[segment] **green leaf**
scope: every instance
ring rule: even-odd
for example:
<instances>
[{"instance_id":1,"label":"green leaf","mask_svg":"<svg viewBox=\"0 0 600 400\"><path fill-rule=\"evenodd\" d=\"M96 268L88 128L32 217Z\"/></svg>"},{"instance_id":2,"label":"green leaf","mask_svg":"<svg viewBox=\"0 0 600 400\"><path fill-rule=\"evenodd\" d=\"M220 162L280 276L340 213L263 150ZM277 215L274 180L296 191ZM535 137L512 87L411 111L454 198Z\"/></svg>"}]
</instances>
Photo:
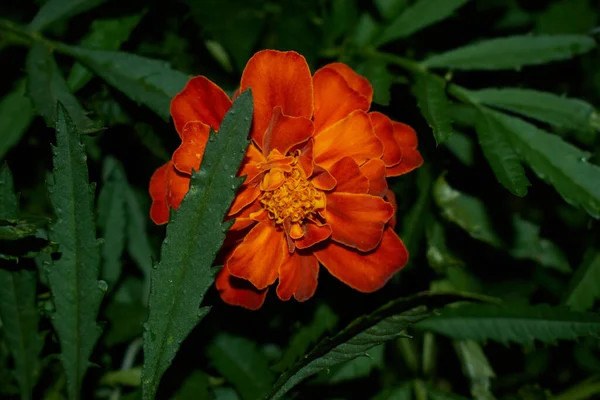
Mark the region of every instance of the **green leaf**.
<instances>
[{"instance_id":1,"label":"green leaf","mask_svg":"<svg viewBox=\"0 0 600 400\"><path fill-rule=\"evenodd\" d=\"M469 96L480 103L510 111L561 128L587 133L592 140L595 135L593 133L598 116L593 106L586 102L578 99L572 99L546 92L542 92L530 89L510 88L489 88L476 91L470 91Z\"/></svg>"},{"instance_id":2,"label":"green leaf","mask_svg":"<svg viewBox=\"0 0 600 400\"><path fill-rule=\"evenodd\" d=\"M398 387L390 388L386 389L374 396L371 400L413 400L413 392L411 383L408 382Z\"/></svg>"},{"instance_id":3,"label":"green leaf","mask_svg":"<svg viewBox=\"0 0 600 400\"><path fill-rule=\"evenodd\" d=\"M411 6L402 13L387 26L375 42L375 46L379 46L401 38L407 37L427 27L443 20L449 17L459 8L466 4L468 0L418 0Z\"/></svg>"},{"instance_id":4,"label":"green leaf","mask_svg":"<svg viewBox=\"0 0 600 400\"><path fill-rule=\"evenodd\" d=\"M480 145L486 158L499 182L515 196L524 197L528 192L527 187L531 185L525 174L524 169L515 151L512 147L509 138L503 129L503 126L499 124L484 111L479 114L476 122L475 127Z\"/></svg>"},{"instance_id":5,"label":"green leaf","mask_svg":"<svg viewBox=\"0 0 600 400\"><path fill-rule=\"evenodd\" d=\"M4 162L0 168L0 220L17 220L19 215L19 203L18 196L15 194L12 174L7 164Z\"/></svg>"},{"instance_id":6,"label":"green leaf","mask_svg":"<svg viewBox=\"0 0 600 400\"><path fill-rule=\"evenodd\" d=\"M574 33L583 34L587 33L595 27L598 16L597 8L592 7L589 0L561 0L554 1L540 14L536 17L535 29L536 33L555 34Z\"/></svg>"},{"instance_id":7,"label":"green leaf","mask_svg":"<svg viewBox=\"0 0 600 400\"><path fill-rule=\"evenodd\" d=\"M41 8L28 26L28 29L32 31L41 31L57 21L67 19L77 15L83 13L104 3L107 0L48 0Z\"/></svg>"},{"instance_id":8,"label":"green leaf","mask_svg":"<svg viewBox=\"0 0 600 400\"><path fill-rule=\"evenodd\" d=\"M17 240L21 239L35 235L39 227L34 223L25 220L21 220L13 223L4 224L4 221L0 221L0 240Z\"/></svg>"},{"instance_id":9,"label":"green leaf","mask_svg":"<svg viewBox=\"0 0 600 400\"><path fill-rule=\"evenodd\" d=\"M570 283L568 294L565 301L566 305L575 310L582 311L592 308L594 304L600 297L600 252L595 249L589 249L585 256L582 264L577 270Z\"/></svg>"},{"instance_id":10,"label":"green leaf","mask_svg":"<svg viewBox=\"0 0 600 400\"><path fill-rule=\"evenodd\" d=\"M437 145L441 144L451 137L453 130L448 107L449 102L445 92L445 87L437 82L438 77L430 74L415 74L415 84L413 88L421 112L428 124L432 129Z\"/></svg>"},{"instance_id":11,"label":"green leaf","mask_svg":"<svg viewBox=\"0 0 600 400\"><path fill-rule=\"evenodd\" d=\"M351 38L355 45L359 47L365 47L370 45L377 34L380 28L377 22L370 14L365 12L361 14L355 26L353 34L352 33Z\"/></svg>"},{"instance_id":12,"label":"green leaf","mask_svg":"<svg viewBox=\"0 0 600 400\"><path fill-rule=\"evenodd\" d=\"M331 0L331 11L326 17L324 25L326 39L326 43L331 46L335 45L335 41L348 32L354 25L358 17L358 10L356 0Z\"/></svg>"},{"instance_id":13,"label":"green leaf","mask_svg":"<svg viewBox=\"0 0 600 400\"><path fill-rule=\"evenodd\" d=\"M123 42L128 40L132 32L139 23L144 14L140 13L116 18L104 19L97 19L92 22L89 33L84 36L80 42L80 46L85 48L107 50L118 50ZM67 82L72 91L75 92L82 88L92 78L93 74L81 64L75 63L68 77Z\"/></svg>"},{"instance_id":14,"label":"green leaf","mask_svg":"<svg viewBox=\"0 0 600 400\"><path fill-rule=\"evenodd\" d=\"M104 342L110 347L129 342L141 336L143 332L143 324L147 317L148 311L142 304L138 298L128 302L119 301L114 295L104 311L104 314L108 321L108 325L106 333L103 337Z\"/></svg>"},{"instance_id":15,"label":"green leaf","mask_svg":"<svg viewBox=\"0 0 600 400\"><path fill-rule=\"evenodd\" d=\"M424 65L431 68L447 68L461 70L473 70L477 69L486 70L519 69L524 66L544 64L555 61L565 60L587 52L595 47L595 41L591 37L580 35L543 35L537 36L523 35L485 40L478 43L472 44L430 57L424 61Z\"/></svg>"},{"instance_id":16,"label":"green leaf","mask_svg":"<svg viewBox=\"0 0 600 400\"><path fill-rule=\"evenodd\" d=\"M453 393L445 392L435 388L433 386L426 384L422 385L425 389L427 398L433 400L468 400L467 398L457 394Z\"/></svg>"},{"instance_id":17,"label":"green leaf","mask_svg":"<svg viewBox=\"0 0 600 400\"><path fill-rule=\"evenodd\" d=\"M21 392L21 399L32 399L32 393L40 372L40 362L39 357L43 344L43 339L38 330L39 320L39 315L36 304L36 278L35 273L27 270L11 271L0 268L0 317L8 346L12 353L14 359L15 373Z\"/></svg>"},{"instance_id":18,"label":"green leaf","mask_svg":"<svg viewBox=\"0 0 600 400\"><path fill-rule=\"evenodd\" d=\"M368 377L373 370L377 369L381 370L384 369L384 358L385 344L380 344L370 349L362 355L345 363L336 365L328 371L321 372L320 376L330 384L337 384L354 380Z\"/></svg>"},{"instance_id":19,"label":"green leaf","mask_svg":"<svg viewBox=\"0 0 600 400\"><path fill-rule=\"evenodd\" d=\"M574 340L580 337L600 335L600 315L570 311L564 308L545 305L527 305L521 304L509 305L467 304L459 307L448 307L440 311L440 315L418 323L417 328L431 331L448 336L454 339L482 341L489 340L505 343L513 342L524 345L530 344L537 340L546 343L550 343L559 340Z\"/></svg>"},{"instance_id":20,"label":"green leaf","mask_svg":"<svg viewBox=\"0 0 600 400\"><path fill-rule=\"evenodd\" d=\"M454 128L453 134L444 144L450 151L460 162L466 166L471 167L475 164L475 148L474 141L468 136L463 133L458 131Z\"/></svg>"},{"instance_id":21,"label":"green leaf","mask_svg":"<svg viewBox=\"0 0 600 400\"><path fill-rule=\"evenodd\" d=\"M209 400L209 378L207 374L201 371L194 370L185 380L178 390L173 400Z\"/></svg>"},{"instance_id":22,"label":"green leaf","mask_svg":"<svg viewBox=\"0 0 600 400\"><path fill-rule=\"evenodd\" d=\"M15 85L15 89L4 96L0 101L0 132L3 132L0 136L0 160L3 159L9 150L19 143L19 142L28 129L35 115L34 109L30 99L25 96L25 82L21 80Z\"/></svg>"},{"instance_id":23,"label":"green leaf","mask_svg":"<svg viewBox=\"0 0 600 400\"><path fill-rule=\"evenodd\" d=\"M373 94L373 102L383 105L389 105L391 98L391 90L393 75L388 71L386 63L382 60L370 59L356 68L356 72L366 77L372 85L374 91Z\"/></svg>"},{"instance_id":24,"label":"green leaf","mask_svg":"<svg viewBox=\"0 0 600 400\"><path fill-rule=\"evenodd\" d=\"M60 258L53 261L48 270L48 277L56 312L52 316L52 323L56 331L61 347L61 359L67 378L67 392L70 399L78 399L83 378L90 364L88 360L102 331L96 320L105 289L105 282L98 281L100 262L99 242L96 238L96 231L93 212L93 186L89 184L85 151L80 141L78 132L66 109L58 103L56 128L57 144L53 149L54 157L53 185L49 187L50 198L57 218L50 231L50 240L59 243Z\"/></svg>"},{"instance_id":25,"label":"green leaf","mask_svg":"<svg viewBox=\"0 0 600 400\"><path fill-rule=\"evenodd\" d=\"M600 168L587 162L589 155L578 148L564 141L559 137L544 131L521 119L496 112L491 112L490 115L502 125L505 131L509 136L514 148L539 177L552 185L568 204L585 209L593 218L600 218Z\"/></svg>"},{"instance_id":26,"label":"green leaf","mask_svg":"<svg viewBox=\"0 0 600 400\"><path fill-rule=\"evenodd\" d=\"M129 369L123 370L110 371L103 375L100 381L100 385L115 386L130 386L135 387L140 385L141 369L140 367L137 367Z\"/></svg>"},{"instance_id":27,"label":"green leaf","mask_svg":"<svg viewBox=\"0 0 600 400\"><path fill-rule=\"evenodd\" d=\"M74 57L82 64L137 103L146 105L166 121L170 119L170 103L172 98L183 89L190 77L182 72L171 69L167 62L146 58L125 52L87 49L79 47L62 45L60 50Z\"/></svg>"},{"instance_id":28,"label":"green leaf","mask_svg":"<svg viewBox=\"0 0 600 400\"><path fill-rule=\"evenodd\" d=\"M267 359L259 350L254 342L248 339L238 336L222 333L217 336L207 348L207 354L210 360L220 374L233 384L233 385L244 400L253 400L261 398L266 394L271 387L275 379L273 372L269 368Z\"/></svg>"},{"instance_id":29,"label":"green leaf","mask_svg":"<svg viewBox=\"0 0 600 400\"><path fill-rule=\"evenodd\" d=\"M400 12L406 8L408 1L406 0L374 0L374 3L380 15L385 19L390 19L396 17Z\"/></svg>"},{"instance_id":30,"label":"green leaf","mask_svg":"<svg viewBox=\"0 0 600 400\"><path fill-rule=\"evenodd\" d=\"M472 399L481 400L493 400L494 396L491 392L491 379L496 377L496 376L483 350L479 344L471 340L453 341L454 348L459 357L464 375L468 377L470 381Z\"/></svg>"},{"instance_id":31,"label":"green leaf","mask_svg":"<svg viewBox=\"0 0 600 400\"><path fill-rule=\"evenodd\" d=\"M28 76L28 93L38 113L42 116L49 127L56 127L57 115L57 102L63 104L75 126L77 131L84 134L96 132L101 129L101 124L96 123L88 118L85 111L71 92L64 79L52 55L52 50L40 41L36 41L28 53L26 65Z\"/></svg>"},{"instance_id":32,"label":"green leaf","mask_svg":"<svg viewBox=\"0 0 600 400\"><path fill-rule=\"evenodd\" d=\"M209 311L208 307L198 308L205 294L214 281L215 270L212 265L228 230L233 221L222 222L243 178L236 178L236 174L243 158L248 142L246 138L250 128L253 107L251 91L245 91L236 100L222 122L218 135L211 134L205 151L200 170L192 174L189 190L167 227L167 234L161 250L161 261L152 272L152 280L149 304L149 316L144 335L144 361L142 385L144 399L152 399L157 391L161 376L171 363L182 341Z\"/></svg>"}]
</instances>

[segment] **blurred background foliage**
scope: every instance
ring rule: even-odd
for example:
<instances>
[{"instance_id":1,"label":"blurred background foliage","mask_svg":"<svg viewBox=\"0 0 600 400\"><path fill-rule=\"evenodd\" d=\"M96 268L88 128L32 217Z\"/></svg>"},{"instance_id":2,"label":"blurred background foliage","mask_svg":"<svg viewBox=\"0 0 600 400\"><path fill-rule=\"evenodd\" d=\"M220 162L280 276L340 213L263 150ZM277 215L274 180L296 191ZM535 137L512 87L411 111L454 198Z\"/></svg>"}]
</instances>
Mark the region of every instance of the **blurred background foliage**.
<instances>
[{"instance_id":1,"label":"blurred background foliage","mask_svg":"<svg viewBox=\"0 0 600 400\"><path fill-rule=\"evenodd\" d=\"M139 396L143 323L146 319L152 260L156 260L166 230L149 222L148 179L178 145L178 137L168 119L168 101L192 75L205 75L232 94L247 60L255 51L266 48L298 51L306 57L313 71L331 61L343 61L370 79L375 91L373 108L416 128L425 165L416 172L389 182L398 199L398 229L411 254L410 264L377 294L359 294L328 276L322 268L316 297L305 303L282 303L271 294L262 310L251 312L226 306L212 288L202 303L214 309L188 337L164 378L157 398L251 400L266 395L278 376L322 339L391 300L426 290L475 292L502 300L502 304L452 308L407 330L413 339L398 338L371 348L363 357L329 368L291 390L300 399L583 399L600 398L600 318L597 313L600 294L600 173L598 169L600 120L596 108L600 103L600 51L593 43L598 34L600 5L596 0L271 0L182 0L174 1L48 0L25 1L5 0L0 3L0 56L3 77L0 81L0 157L11 170L20 210L15 214L1 209L0 260L0 398L66 399L65 376L57 356L61 349L48 317L53 310L46 269L57 249L45 230L54 217L46 185L51 178L55 98L64 103L80 132L88 158L89 180L96 183L95 217L102 245L101 278L108 284L98 319L106 325L93 353L80 398L133 399ZM87 49L116 50L170 63L115 78L116 58L93 69ZM487 39L514 36L518 42L494 44L484 52L445 60L431 56ZM23 330L27 347L16 350L13 321ZM137 80L147 92L123 89L118 83ZM4 168L0 182L8 192L10 173ZM140 67L124 64L122 72ZM528 43L533 36L547 42Z\"/></svg>"}]
</instances>

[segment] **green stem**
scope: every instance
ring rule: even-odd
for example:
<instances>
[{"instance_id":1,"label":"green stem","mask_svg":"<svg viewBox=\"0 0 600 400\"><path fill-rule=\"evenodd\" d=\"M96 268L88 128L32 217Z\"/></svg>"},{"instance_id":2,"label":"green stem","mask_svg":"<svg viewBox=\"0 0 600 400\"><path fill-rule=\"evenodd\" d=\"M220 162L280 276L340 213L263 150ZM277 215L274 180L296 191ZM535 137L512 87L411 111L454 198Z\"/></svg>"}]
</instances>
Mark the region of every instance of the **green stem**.
<instances>
[{"instance_id":1,"label":"green stem","mask_svg":"<svg viewBox=\"0 0 600 400\"><path fill-rule=\"evenodd\" d=\"M4 34L4 38L10 43L18 45L28 46L32 46L35 41L43 41L52 48L56 47L56 43L46 38L37 32L31 31L19 24L17 24L5 19L0 19L0 35Z\"/></svg>"},{"instance_id":2,"label":"green stem","mask_svg":"<svg viewBox=\"0 0 600 400\"><path fill-rule=\"evenodd\" d=\"M550 398L550 400L583 400L593 398L593 396L600 393L600 382L593 382L598 379L598 376L595 376L576 385L557 395Z\"/></svg>"},{"instance_id":3,"label":"green stem","mask_svg":"<svg viewBox=\"0 0 600 400\"><path fill-rule=\"evenodd\" d=\"M415 341L411 339L404 338L400 338L396 340L397 348L402 356L409 370L415 374L418 374L419 370L419 363L418 350Z\"/></svg>"}]
</instances>

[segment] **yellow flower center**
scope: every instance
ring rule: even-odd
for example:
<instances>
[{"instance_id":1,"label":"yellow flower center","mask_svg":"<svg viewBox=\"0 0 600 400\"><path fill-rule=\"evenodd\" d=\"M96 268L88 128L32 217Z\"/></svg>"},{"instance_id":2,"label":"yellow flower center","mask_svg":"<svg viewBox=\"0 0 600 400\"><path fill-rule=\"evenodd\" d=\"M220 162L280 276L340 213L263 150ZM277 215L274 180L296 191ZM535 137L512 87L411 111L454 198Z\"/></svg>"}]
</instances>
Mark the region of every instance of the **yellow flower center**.
<instances>
[{"instance_id":1,"label":"yellow flower center","mask_svg":"<svg viewBox=\"0 0 600 400\"><path fill-rule=\"evenodd\" d=\"M298 167L294 167L290 172L283 172L284 178L282 183L276 189L269 191L264 191L260 201L270 218L274 220L276 224L282 224L288 217L291 224L300 223L306 218L313 215L319 210L325 208L325 197L324 193L314 187L314 186L304 175Z\"/></svg>"}]
</instances>

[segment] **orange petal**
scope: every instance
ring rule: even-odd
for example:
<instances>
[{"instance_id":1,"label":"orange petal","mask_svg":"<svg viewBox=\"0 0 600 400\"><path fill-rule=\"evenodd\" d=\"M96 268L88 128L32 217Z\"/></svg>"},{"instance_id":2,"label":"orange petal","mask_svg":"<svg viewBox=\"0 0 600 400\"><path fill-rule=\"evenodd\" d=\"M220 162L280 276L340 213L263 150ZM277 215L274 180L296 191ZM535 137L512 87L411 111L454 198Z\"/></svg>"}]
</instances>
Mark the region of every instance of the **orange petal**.
<instances>
[{"instance_id":1,"label":"orange petal","mask_svg":"<svg viewBox=\"0 0 600 400\"><path fill-rule=\"evenodd\" d=\"M263 144L263 136L270 123L273 110L278 105L286 116L311 118L313 111L313 94L312 79L309 67L304 57L293 51L284 52L272 50L265 50L256 53L248 62L243 72L241 80L241 90L252 89L254 105L254 114L252 124L251 137L259 144Z\"/></svg>"},{"instance_id":2,"label":"orange petal","mask_svg":"<svg viewBox=\"0 0 600 400\"><path fill-rule=\"evenodd\" d=\"M264 176L260 183L260 191L272 191L278 188L282 185L285 180L285 175L283 170L277 168L273 168L268 171Z\"/></svg>"},{"instance_id":3,"label":"orange petal","mask_svg":"<svg viewBox=\"0 0 600 400\"><path fill-rule=\"evenodd\" d=\"M264 172L259 166L267 161L260 151L254 144L250 144L247 150L240 170L238 176L246 176L245 184L248 184L254 180L258 175Z\"/></svg>"},{"instance_id":4,"label":"orange petal","mask_svg":"<svg viewBox=\"0 0 600 400\"><path fill-rule=\"evenodd\" d=\"M363 111L358 110L353 112L345 118L326 129L315 137L315 141L313 149L314 159L315 163L328 168L344 157L348 156L352 157L357 164L361 165L367 160L371 158L380 158L383 152L383 147L380 140L375 136L371 122L367 114Z\"/></svg>"},{"instance_id":5,"label":"orange petal","mask_svg":"<svg viewBox=\"0 0 600 400\"><path fill-rule=\"evenodd\" d=\"M369 114L374 130L375 135L379 138L383 146L383 154L382 159L387 167L398 164L402 159L402 152L399 145L394 136L394 129L391 120L386 116L378 112L371 112Z\"/></svg>"},{"instance_id":6,"label":"orange petal","mask_svg":"<svg viewBox=\"0 0 600 400\"><path fill-rule=\"evenodd\" d=\"M352 112L356 110L368 111L370 104L369 100L351 88L345 80L342 75L332 69L326 68L317 71L313 78L315 101L314 117L313 119L315 126L315 136L325 129L346 117Z\"/></svg>"},{"instance_id":7,"label":"orange petal","mask_svg":"<svg viewBox=\"0 0 600 400\"><path fill-rule=\"evenodd\" d=\"M405 266L408 260L408 253L403 243L390 227L384 231L379 247L370 252L362 253L331 241L327 247L314 252L315 256L332 275L356 290L368 293L380 289L394 274Z\"/></svg>"},{"instance_id":8,"label":"orange petal","mask_svg":"<svg viewBox=\"0 0 600 400\"><path fill-rule=\"evenodd\" d=\"M335 188L337 183L335 178L325 169L317 165L313 169L313 173L310 179L311 183L318 189L323 190L331 190Z\"/></svg>"},{"instance_id":9,"label":"orange petal","mask_svg":"<svg viewBox=\"0 0 600 400\"><path fill-rule=\"evenodd\" d=\"M301 254L297 251L286 256L279 269L279 283L276 291L278 296L281 300L286 301L290 299L292 294L297 301L302 302L311 298L314 294L317 288L319 265L318 261L313 254Z\"/></svg>"},{"instance_id":10,"label":"orange petal","mask_svg":"<svg viewBox=\"0 0 600 400\"><path fill-rule=\"evenodd\" d=\"M262 306L265 300L267 292L267 289L259 290L252 286L249 282L231 275L226 268L222 268L216 277L215 284L218 292L223 301L229 305L240 306L252 310L257 310Z\"/></svg>"},{"instance_id":11,"label":"orange petal","mask_svg":"<svg viewBox=\"0 0 600 400\"><path fill-rule=\"evenodd\" d=\"M350 87L354 90L359 93L366 98L371 104L373 93L373 88L368 79L358 74L351 68L347 65L342 63L337 62L335 63L331 63L324 66L323 69L330 69L334 70L342 76Z\"/></svg>"},{"instance_id":12,"label":"orange petal","mask_svg":"<svg viewBox=\"0 0 600 400\"><path fill-rule=\"evenodd\" d=\"M366 176L369 182L369 189L368 193L372 195L382 197L388 192L388 188L386 178L386 168L383 161L380 159L371 159L361 166L360 170L364 176Z\"/></svg>"},{"instance_id":13,"label":"orange petal","mask_svg":"<svg viewBox=\"0 0 600 400\"><path fill-rule=\"evenodd\" d=\"M261 192L257 185L253 184L249 185L244 184L240 188L236 196L231 205L228 215L231 216L236 214L247 206L252 203L257 199Z\"/></svg>"},{"instance_id":14,"label":"orange petal","mask_svg":"<svg viewBox=\"0 0 600 400\"><path fill-rule=\"evenodd\" d=\"M178 171L191 175L192 170L199 170L204 151L210 134L210 128L209 126L198 121L191 121L184 126L182 134L182 142L178 149L173 154L173 164Z\"/></svg>"},{"instance_id":15,"label":"orange petal","mask_svg":"<svg viewBox=\"0 0 600 400\"><path fill-rule=\"evenodd\" d=\"M356 248L361 251L369 251L376 247L380 241L384 227L393 214L392 206L379 197L365 194L341 193L335 192L327 195L327 206L322 214L332 229L332 239L347 246Z\"/></svg>"},{"instance_id":16,"label":"orange petal","mask_svg":"<svg viewBox=\"0 0 600 400\"><path fill-rule=\"evenodd\" d=\"M402 161L398 164L390 168L387 168L386 173L388 177L401 175L409 172L419 167L423 164L423 160L418 150L416 149L418 145L418 139L415 130L409 126L400 122L392 121L395 139L402 151Z\"/></svg>"},{"instance_id":17,"label":"orange petal","mask_svg":"<svg viewBox=\"0 0 600 400\"><path fill-rule=\"evenodd\" d=\"M160 225L167 223L169 219L169 208L167 202L167 173L170 168L172 168L172 162L169 161L157 169L153 174L150 180L149 187L149 192L152 202L150 210L150 217L155 224Z\"/></svg>"},{"instance_id":18,"label":"orange petal","mask_svg":"<svg viewBox=\"0 0 600 400\"><path fill-rule=\"evenodd\" d=\"M397 204L395 194L392 190L388 190L384 197L384 201L385 200L391 204L393 208L393 215L388 222L388 226L394 229L396 225L397 219L396 213L397 211Z\"/></svg>"},{"instance_id":19,"label":"orange petal","mask_svg":"<svg viewBox=\"0 0 600 400\"><path fill-rule=\"evenodd\" d=\"M281 154L285 155L294 147L306 141L312 136L314 129L313 123L310 119L303 117L291 117L282 114L282 108L278 106L273 110L272 119L263 139L262 151L265 156L269 154L274 149L278 150Z\"/></svg>"},{"instance_id":20,"label":"orange petal","mask_svg":"<svg viewBox=\"0 0 600 400\"><path fill-rule=\"evenodd\" d=\"M189 121L199 121L210 126L217 131L226 112L231 108L232 102L224 91L211 81L203 76L198 76L190 79L182 91L175 96L172 100L170 108L176 129L181 135L184 127Z\"/></svg>"},{"instance_id":21,"label":"orange petal","mask_svg":"<svg viewBox=\"0 0 600 400\"><path fill-rule=\"evenodd\" d=\"M329 168L329 171L333 176L337 182L335 189L336 192L357 193L362 193L364 194L368 193L369 187L369 180L363 174L354 160L350 157L344 157Z\"/></svg>"},{"instance_id":22,"label":"orange petal","mask_svg":"<svg viewBox=\"0 0 600 400\"><path fill-rule=\"evenodd\" d=\"M187 193L189 188L190 180L190 176L184 174L178 171L173 167L168 169L166 176L167 184L167 201L170 206L174 209L178 209L181 202Z\"/></svg>"},{"instance_id":23,"label":"orange petal","mask_svg":"<svg viewBox=\"0 0 600 400\"><path fill-rule=\"evenodd\" d=\"M295 241L295 246L299 249L305 249L318 243L322 242L331 236L332 230L328 224L320 225L321 226L311 222L307 222L302 226L304 233L301 239Z\"/></svg>"},{"instance_id":24,"label":"orange petal","mask_svg":"<svg viewBox=\"0 0 600 400\"><path fill-rule=\"evenodd\" d=\"M300 153L297 157L299 167L304 171L306 177L310 177L313 173L314 168L313 157L313 152L314 140L311 138L302 149L299 149Z\"/></svg>"},{"instance_id":25,"label":"orange petal","mask_svg":"<svg viewBox=\"0 0 600 400\"><path fill-rule=\"evenodd\" d=\"M257 289L263 289L274 283L278 275L278 270L284 256L284 252L288 251L284 233L271 222L267 221L263 221L256 224L239 245L235 249L227 260L226 265L232 275L250 281Z\"/></svg>"}]
</instances>

